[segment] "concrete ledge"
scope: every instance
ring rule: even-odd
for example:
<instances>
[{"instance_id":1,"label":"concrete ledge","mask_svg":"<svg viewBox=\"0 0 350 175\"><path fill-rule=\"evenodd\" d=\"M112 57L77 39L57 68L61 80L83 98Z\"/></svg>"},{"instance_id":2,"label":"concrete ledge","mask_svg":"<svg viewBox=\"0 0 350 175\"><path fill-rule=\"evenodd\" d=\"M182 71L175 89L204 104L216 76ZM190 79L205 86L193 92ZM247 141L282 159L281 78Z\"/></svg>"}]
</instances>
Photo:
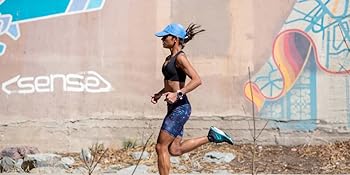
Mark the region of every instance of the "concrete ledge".
<instances>
[{"instance_id":1,"label":"concrete ledge","mask_svg":"<svg viewBox=\"0 0 350 175\"><path fill-rule=\"evenodd\" d=\"M162 118L145 118L147 117L126 118L115 116L106 116L102 119L96 118L88 118L83 120L73 121L48 122L42 121L32 121L16 123L9 123L0 126L1 139L0 147L24 145L37 147L42 152L78 152L83 148L89 147L93 144L102 142L105 146L115 148L121 148L125 141L136 140L138 144L142 145L153 132L155 142L162 122ZM315 144L319 144L348 139L349 132L330 132L322 127L317 128L312 131L299 131L277 127L276 125L269 124L262 133L257 144L282 145ZM222 129L233 136L236 143L240 144L248 143L252 143L251 132L252 122L248 123L249 118L239 116L209 117L193 116L185 126L185 138L191 138L206 135L210 126L215 126ZM257 120L256 126L259 130L264 127L265 121L261 120ZM330 129L336 131L334 127Z\"/></svg>"}]
</instances>

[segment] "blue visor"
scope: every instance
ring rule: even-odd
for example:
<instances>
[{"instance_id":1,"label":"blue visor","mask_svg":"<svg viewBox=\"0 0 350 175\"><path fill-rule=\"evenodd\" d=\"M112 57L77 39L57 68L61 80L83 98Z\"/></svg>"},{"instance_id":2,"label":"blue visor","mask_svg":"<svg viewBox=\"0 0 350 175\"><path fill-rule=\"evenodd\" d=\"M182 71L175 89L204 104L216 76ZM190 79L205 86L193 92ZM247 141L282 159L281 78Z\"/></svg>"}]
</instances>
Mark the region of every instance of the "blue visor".
<instances>
[{"instance_id":1,"label":"blue visor","mask_svg":"<svg viewBox=\"0 0 350 175\"><path fill-rule=\"evenodd\" d=\"M168 25L167 25L163 31L155 33L156 36L158 37L162 37L168 35L172 35L180 38L183 39L186 37L186 32L184 28L181 24L173 23Z\"/></svg>"},{"instance_id":2,"label":"blue visor","mask_svg":"<svg viewBox=\"0 0 350 175\"><path fill-rule=\"evenodd\" d=\"M164 36L169 35L169 33L165 31L163 31L155 33L155 36L159 37L163 37Z\"/></svg>"}]
</instances>

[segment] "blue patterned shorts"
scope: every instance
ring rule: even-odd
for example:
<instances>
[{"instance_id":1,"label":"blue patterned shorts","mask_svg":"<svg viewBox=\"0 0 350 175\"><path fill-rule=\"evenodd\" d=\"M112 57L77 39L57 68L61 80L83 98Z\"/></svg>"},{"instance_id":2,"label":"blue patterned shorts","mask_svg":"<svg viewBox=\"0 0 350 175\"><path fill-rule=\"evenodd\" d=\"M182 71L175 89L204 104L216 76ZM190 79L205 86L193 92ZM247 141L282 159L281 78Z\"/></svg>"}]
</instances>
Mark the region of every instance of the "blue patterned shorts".
<instances>
[{"instance_id":1,"label":"blue patterned shorts","mask_svg":"<svg viewBox=\"0 0 350 175\"><path fill-rule=\"evenodd\" d=\"M189 118L191 113L191 106L186 95L182 100L177 101L173 104L168 104L168 110L167 114L164 119L162 125L161 130L165 131L171 135L171 136L176 137L180 136L181 138L183 135L183 129L185 124Z\"/></svg>"}]
</instances>

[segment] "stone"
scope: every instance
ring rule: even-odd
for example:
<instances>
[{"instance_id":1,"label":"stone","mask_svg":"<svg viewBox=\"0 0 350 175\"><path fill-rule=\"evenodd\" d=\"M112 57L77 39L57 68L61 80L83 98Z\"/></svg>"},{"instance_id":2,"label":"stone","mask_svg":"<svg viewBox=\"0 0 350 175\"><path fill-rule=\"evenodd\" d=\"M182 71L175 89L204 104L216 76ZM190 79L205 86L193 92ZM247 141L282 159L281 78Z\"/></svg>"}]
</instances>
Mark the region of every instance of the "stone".
<instances>
[{"instance_id":1,"label":"stone","mask_svg":"<svg viewBox=\"0 0 350 175\"><path fill-rule=\"evenodd\" d=\"M15 164L15 165L17 168L22 170L22 168L21 168L23 163L23 159L18 159Z\"/></svg>"},{"instance_id":2,"label":"stone","mask_svg":"<svg viewBox=\"0 0 350 175\"><path fill-rule=\"evenodd\" d=\"M56 167L37 167L39 168L35 168L30 171L30 173L41 174L64 174L67 172L64 169Z\"/></svg>"},{"instance_id":3,"label":"stone","mask_svg":"<svg viewBox=\"0 0 350 175\"><path fill-rule=\"evenodd\" d=\"M28 162L32 162L34 166L34 167L38 168L39 167L53 167L61 161L61 156L56 154L47 153L43 153L41 154L34 154L28 155L24 158L24 162L22 163Z\"/></svg>"},{"instance_id":4,"label":"stone","mask_svg":"<svg viewBox=\"0 0 350 175\"><path fill-rule=\"evenodd\" d=\"M173 164L180 164L180 161L179 157L170 157L170 162Z\"/></svg>"},{"instance_id":5,"label":"stone","mask_svg":"<svg viewBox=\"0 0 350 175\"><path fill-rule=\"evenodd\" d=\"M149 154L149 153L145 151L144 150L143 155L142 152L135 152L131 153L131 157L132 156L134 160L139 160L141 156L141 159L143 160L148 159L150 155ZM141 155L141 153L142 154L142 158Z\"/></svg>"},{"instance_id":6,"label":"stone","mask_svg":"<svg viewBox=\"0 0 350 175\"><path fill-rule=\"evenodd\" d=\"M109 168L102 172L105 173L116 173L120 170L122 169L122 165L118 164L117 165L113 165L109 167L107 167Z\"/></svg>"},{"instance_id":7,"label":"stone","mask_svg":"<svg viewBox=\"0 0 350 175\"><path fill-rule=\"evenodd\" d=\"M135 175L141 175L150 174L148 173L149 167L145 165L138 165L138 166L134 174ZM134 170L136 165L134 165L129 167L119 170L121 171L119 171L117 173L117 175L128 175L132 174L133 170Z\"/></svg>"},{"instance_id":8,"label":"stone","mask_svg":"<svg viewBox=\"0 0 350 175\"><path fill-rule=\"evenodd\" d=\"M17 162L9 157L3 157L0 161L0 172L13 172L24 173L23 168L22 170L21 165L23 161L22 159L19 159Z\"/></svg>"},{"instance_id":9,"label":"stone","mask_svg":"<svg viewBox=\"0 0 350 175\"><path fill-rule=\"evenodd\" d=\"M10 172L15 170L15 164L16 162L12 159L11 158L6 156L7 157L4 157L2 158L0 163L1 167L1 172Z\"/></svg>"},{"instance_id":10,"label":"stone","mask_svg":"<svg viewBox=\"0 0 350 175\"><path fill-rule=\"evenodd\" d=\"M75 162L74 158L70 157L64 157L54 166L56 167L65 168L63 169L68 169L72 167L72 166Z\"/></svg>"},{"instance_id":11,"label":"stone","mask_svg":"<svg viewBox=\"0 0 350 175\"><path fill-rule=\"evenodd\" d=\"M39 152L38 148L34 147L24 146L20 147L8 147L3 149L0 153L0 157L9 157L14 160L23 159L26 155L31 154L35 154L39 153Z\"/></svg>"},{"instance_id":12,"label":"stone","mask_svg":"<svg viewBox=\"0 0 350 175\"><path fill-rule=\"evenodd\" d=\"M203 161L216 163L218 164L221 163L228 163L235 159L236 156L234 154L230 153L225 153L213 151L214 152L210 152L206 153L203 159L205 160Z\"/></svg>"}]
</instances>

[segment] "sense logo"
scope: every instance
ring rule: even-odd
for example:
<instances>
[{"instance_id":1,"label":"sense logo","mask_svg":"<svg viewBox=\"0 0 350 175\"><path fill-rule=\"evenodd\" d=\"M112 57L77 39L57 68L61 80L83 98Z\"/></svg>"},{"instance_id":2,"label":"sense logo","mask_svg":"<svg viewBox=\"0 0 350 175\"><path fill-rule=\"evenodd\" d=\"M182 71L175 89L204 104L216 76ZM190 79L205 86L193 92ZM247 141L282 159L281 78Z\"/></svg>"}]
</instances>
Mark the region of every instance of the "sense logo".
<instances>
[{"instance_id":1,"label":"sense logo","mask_svg":"<svg viewBox=\"0 0 350 175\"><path fill-rule=\"evenodd\" d=\"M51 74L47 76L27 77L22 76L18 75L2 83L2 90L7 94L27 94L49 92L53 92L59 88L63 91L70 92L82 92L97 93L108 92L112 91L112 87L110 83L95 71L89 71L76 74ZM62 85L58 84L61 82Z\"/></svg>"}]
</instances>

